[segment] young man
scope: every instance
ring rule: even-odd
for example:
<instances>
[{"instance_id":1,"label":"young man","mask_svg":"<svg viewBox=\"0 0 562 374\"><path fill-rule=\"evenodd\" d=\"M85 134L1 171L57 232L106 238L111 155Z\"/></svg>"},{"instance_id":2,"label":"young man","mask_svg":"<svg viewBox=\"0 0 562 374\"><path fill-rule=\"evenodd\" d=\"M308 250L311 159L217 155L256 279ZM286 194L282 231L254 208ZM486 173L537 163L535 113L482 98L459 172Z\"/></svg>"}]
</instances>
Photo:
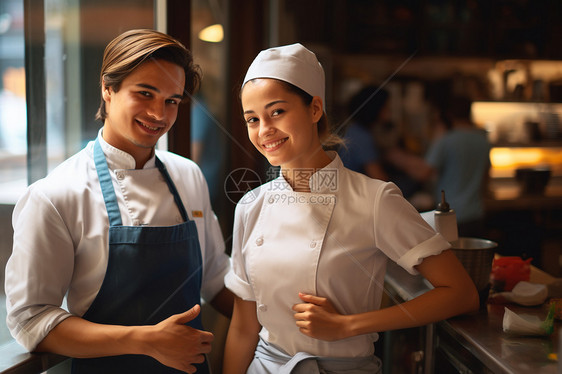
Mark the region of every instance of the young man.
<instances>
[{"instance_id":1,"label":"young man","mask_svg":"<svg viewBox=\"0 0 562 374\"><path fill-rule=\"evenodd\" d=\"M73 373L141 373L206 372L205 354L211 350L212 333L202 330L199 314L201 296L224 314L231 314L232 296L224 287L223 278L230 267L219 226L210 205L207 185L198 167L191 161L168 152L155 151L156 142L174 125L180 102L192 95L200 80L198 66L194 65L190 51L170 36L151 30L131 30L117 37L106 46L101 72L101 104L97 116L103 123L97 139L58 167L47 177L31 185L14 209L14 249L6 269L7 322L13 336L28 350L51 352L73 357ZM66 295L68 312L60 307Z\"/></svg>"}]
</instances>

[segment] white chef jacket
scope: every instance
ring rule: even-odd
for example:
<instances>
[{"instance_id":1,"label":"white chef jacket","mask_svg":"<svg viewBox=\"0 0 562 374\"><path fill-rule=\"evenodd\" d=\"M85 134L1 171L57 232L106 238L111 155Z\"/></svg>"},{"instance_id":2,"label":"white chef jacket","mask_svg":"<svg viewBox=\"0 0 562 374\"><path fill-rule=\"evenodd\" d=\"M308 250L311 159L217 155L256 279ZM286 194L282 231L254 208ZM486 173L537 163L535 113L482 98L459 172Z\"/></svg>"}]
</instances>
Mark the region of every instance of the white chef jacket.
<instances>
[{"instance_id":1,"label":"white chef jacket","mask_svg":"<svg viewBox=\"0 0 562 374\"><path fill-rule=\"evenodd\" d=\"M237 205L233 233L232 268L225 278L225 285L242 299L256 302L258 319L262 327L260 337L291 355L301 352L327 357L361 357L374 354L373 342L379 337L376 333L330 342L310 338L299 332L293 317L292 305L302 302L298 296L298 291L328 298L341 314L354 314L379 309L384 289L384 277L388 258L396 262L412 274L417 274L414 266L420 264L423 258L440 253L450 247L449 243L432 229L403 197L399 189L394 184L373 179L345 168L336 152L329 152L333 160L328 166L312 175L310 182L311 193L295 193L282 176L259 187L245 196Z\"/></svg>"},{"instance_id":2,"label":"white chef jacket","mask_svg":"<svg viewBox=\"0 0 562 374\"><path fill-rule=\"evenodd\" d=\"M82 316L90 307L102 284L108 263L108 217L93 158L93 141L84 149L59 165L46 177L31 185L16 205L13 214L14 239L13 252L6 266L7 325L15 339L30 351L61 321L72 315ZM110 145L103 140L100 133L98 138L107 160L119 207L123 224L127 226L140 225L161 226L175 225L183 221L181 215L167 184L156 166L154 156L145 164L143 169L135 169L135 161L132 156ZM218 221L211 207L206 181L198 166L189 160L169 152L155 151L172 178L190 218L196 222L203 260L202 297L210 301L224 285L223 280L230 266ZM66 294L68 311L60 307Z\"/></svg>"}]
</instances>

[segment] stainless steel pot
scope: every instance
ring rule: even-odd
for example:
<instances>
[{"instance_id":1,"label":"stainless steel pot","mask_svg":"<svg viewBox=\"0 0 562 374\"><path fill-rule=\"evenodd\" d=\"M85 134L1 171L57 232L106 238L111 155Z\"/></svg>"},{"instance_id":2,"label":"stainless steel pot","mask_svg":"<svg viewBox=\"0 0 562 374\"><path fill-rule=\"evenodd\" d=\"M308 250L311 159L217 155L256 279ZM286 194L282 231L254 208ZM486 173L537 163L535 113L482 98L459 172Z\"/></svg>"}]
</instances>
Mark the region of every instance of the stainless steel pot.
<instances>
[{"instance_id":1,"label":"stainless steel pot","mask_svg":"<svg viewBox=\"0 0 562 374\"><path fill-rule=\"evenodd\" d=\"M485 239L466 237L459 237L459 239L451 243L453 251L465 268L475 284L478 291L481 292L489 287L491 270L494 256L498 243Z\"/></svg>"}]
</instances>

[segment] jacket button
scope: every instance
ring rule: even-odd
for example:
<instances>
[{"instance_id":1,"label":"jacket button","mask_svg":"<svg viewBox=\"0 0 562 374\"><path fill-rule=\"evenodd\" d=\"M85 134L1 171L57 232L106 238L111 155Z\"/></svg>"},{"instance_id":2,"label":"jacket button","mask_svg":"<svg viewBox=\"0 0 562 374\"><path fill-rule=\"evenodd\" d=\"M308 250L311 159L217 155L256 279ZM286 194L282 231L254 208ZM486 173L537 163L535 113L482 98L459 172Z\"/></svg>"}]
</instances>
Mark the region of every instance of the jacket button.
<instances>
[{"instance_id":1,"label":"jacket button","mask_svg":"<svg viewBox=\"0 0 562 374\"><path fill-rule=\"evenodd\" d=\"M311 249L312 248L315 248L317 244L316 241L311 241L309 245Z\"/></svg>"},{"instance_id":2,"label":"jacket button","mask_svg":"<svg viewBox=\"0 0 562 374\"><path fill-rule=\"evenodd\" d=\"M118 180L123 180L124 178L124 177L123 173L118 173L117 172L116 177Z\"/></svg>"},{"instance_id":3,"label":"jacket button","mask_svg":"<svg viewBox=\"0 0 562 374\"><path fill-rule=\"evenodd\" d=\"M271 197L268 199L268 202L269 204L273 204L275 200L273 199L275 198Z\"/></svg>"},{"instance_id":4,"label":"jacket button","mask_svg":"<svg viewBox=\"0 0 562 374\"><path fill-rule=\"evenodd\" d=\"M262 237L260 237L256 239L256 245L260 246L262 245L264 241Z\"/></svg>"},{"instance_id":5,"label":"jacket button","mask_svg":"<svg viewBox=\"0 0 562 374\"><path fill-rule=\"evenodd\" d=\"M267 310L267 305L263 304L260 304L258 307L259 311L264 312L268 311Z\"/></svg>"}]
</instances>

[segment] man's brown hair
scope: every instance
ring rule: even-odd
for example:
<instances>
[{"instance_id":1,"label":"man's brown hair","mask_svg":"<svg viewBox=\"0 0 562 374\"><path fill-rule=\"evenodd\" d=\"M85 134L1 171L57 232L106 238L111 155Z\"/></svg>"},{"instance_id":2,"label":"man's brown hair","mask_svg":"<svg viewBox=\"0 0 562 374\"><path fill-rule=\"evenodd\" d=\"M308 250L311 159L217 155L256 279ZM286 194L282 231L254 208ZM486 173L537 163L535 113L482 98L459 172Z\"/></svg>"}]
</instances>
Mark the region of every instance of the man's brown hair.
<instances>
[{"instance_id":1,"label":"man's brown hair","mask_svg":"<svg viewBox=\"0 0 562 374\"><path fill-rule=\"evenodd\" d=\"M201 76L199 65L194 64L192 54L181 42L166 34L151 29L136 29L125 32L114 39L106 46L104 53L100 75L100 85L111 89L116 92L120 89L122 81L136 68L148 60L164 60L176 64L184 69L185 79L183 98L191 97L200 84ZM95 118L103 122L107 116L103 97Z\"/></svg>"}]
</instances>

